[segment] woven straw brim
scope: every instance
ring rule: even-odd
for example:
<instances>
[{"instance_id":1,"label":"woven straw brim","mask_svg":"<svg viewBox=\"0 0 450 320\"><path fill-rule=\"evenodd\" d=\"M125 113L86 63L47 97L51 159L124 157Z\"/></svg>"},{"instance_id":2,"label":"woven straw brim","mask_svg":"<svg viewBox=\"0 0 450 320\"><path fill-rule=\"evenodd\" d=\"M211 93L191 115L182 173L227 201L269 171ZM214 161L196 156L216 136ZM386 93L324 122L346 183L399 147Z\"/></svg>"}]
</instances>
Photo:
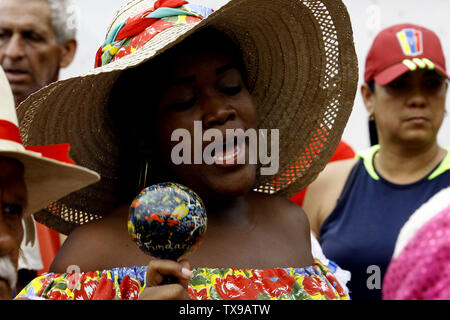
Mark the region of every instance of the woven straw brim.
<instances>
[{"instance_id":1,"label":"woven straw brim","mask_svg":"<svg viewBox=\"0 0 450 320\"><path fill-rule=\"evenodd\" d=\"M28 204L27 208L24 210L23 215L28 216L36 212L45 207L49 204L77 190L85 187L100 180L100 176L95 172L91 170L74 165L43 157L40 153L27 151L22 152L6 151L1 151L0 156L15 159L22 163L24 167L24 179L26 184L28 196L27 200Z\"/></svg>"},{"instance_id":2,"label":"woven straw brim","mask_svg":"<svg viewBox=\"0 0 450 320\"><path fill-rule=\"evenodd\" d=\"M157 35L143 47L130 55L83 75L54 83L31 96L17 108L23 142L28 145L70 142L71 146L71 156L76 163L99 172L103 178L100 182L55 203L53 208L35 215L37 220L63 233L69 233L73 227L101 217L112 210L117 193L117 165L118 151L110 120L105 115L105 108L109 93L115 81L122 71L147 61L171 47L204 26L211 26L229 35L242 49L247 70L250 89L257 105L260 122L258 128L279 129L280 141L279 171L275 176L257 176L255 187L258 192L277 193L286 196L293 195L309 184L324 167L334 153L352 109L358 78L357 62L353 41L351 25L345 6L338 0L309 1L279 0L233 0L200 23L173 27ZM120 11L128 10L134 6L127 4ZM135 1L130 4L136 5L144 1Z\"/></svg>"},{"instance_id":3,"label":"woven straw brim","mask_svg":"<svg viewBox=\"0 0 450 320\"><path fill-rule=\"evenodd\" d=\"M53 202L75 191L83 188L100 180L100 175L88 169L43 157L40 153L28 151L8 151L0 150L0 156L15 159L23 164L24 170L24 179L27 191L27 202L28 204L23 213L26 228L26 242L34 241L34 226L29 219L32 214L44 208Z\"/></svg>"}]
</instances>

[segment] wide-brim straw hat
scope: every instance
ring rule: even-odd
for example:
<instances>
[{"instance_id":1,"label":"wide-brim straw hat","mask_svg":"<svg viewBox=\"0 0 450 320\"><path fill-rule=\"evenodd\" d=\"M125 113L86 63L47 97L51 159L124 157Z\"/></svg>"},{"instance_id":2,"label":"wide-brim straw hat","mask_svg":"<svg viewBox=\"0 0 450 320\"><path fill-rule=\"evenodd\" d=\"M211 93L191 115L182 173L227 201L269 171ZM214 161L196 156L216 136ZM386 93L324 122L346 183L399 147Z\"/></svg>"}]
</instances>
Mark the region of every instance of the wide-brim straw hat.
<instances>
[{"instance_id":1,"label":"wide-brim straw hat","mask_svg":"<svg viewBox=\"0 0 450 320\"><path fill-rule=\"evenodd\" d=\"M26 231L26 242L34 240L34 226L31 220L31 214L36 212L47 206L51 203L75 191L100 180L100 176L94 171L72 164L50 158L39 152L28 150L23 146L20 136L13 94L3 69L0 66L0 157L14 159L22 163L23 167L25 185L27 190L27 205L23 212L23 217L25 221ZM47 146L47 150L57 154L65 146ZM60 154L58 158L64 158L64 154ZM34 148L35 151L40 148Z\"/></svg>"},{"instance_id":2,"label":"wide-brim straw hat","mask_svg":"<svg viewBox=\"0 0 450 320\"><path fill-rule=\"evenodd\" d=\"M118 190L117 167L118 149L111 123L105 110L111 88L123 70L135 67L161 54L201 28L209 26L225 33L242 49L250 91L257 105L260 122L258 128L279 129L279 172L270 176L257 175L255 190L268 193L276 193L286 196L293 195L309 184L324 167L336 149L352 109L358 81L358 66L353 40L352 28L346 8L340 0L232 0L199 22L174 26L157 34L142 47L130 54L81 75L54 83L34 94L21 104L18 108L22 137L26 144L44 144L68 142L72 145L71 157L79 164L99 172L103 178L100 182L60 201L35 216L37 220L63 233L68 233L76 226L101 217L112 210ZM122 6L114 17L107 34L115 30L126 20L155 6L154 0L133 0Z\"/></svg>"}]
</instances>

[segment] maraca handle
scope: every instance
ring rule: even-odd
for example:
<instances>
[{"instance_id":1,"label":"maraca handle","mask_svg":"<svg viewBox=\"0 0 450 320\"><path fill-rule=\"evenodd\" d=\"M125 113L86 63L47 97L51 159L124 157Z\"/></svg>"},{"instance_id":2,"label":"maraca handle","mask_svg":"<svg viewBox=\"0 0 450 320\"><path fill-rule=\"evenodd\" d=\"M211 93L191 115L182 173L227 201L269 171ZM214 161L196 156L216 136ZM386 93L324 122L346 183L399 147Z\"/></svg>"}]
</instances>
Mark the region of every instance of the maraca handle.
<instances>
[{"instance_id":1,"label":"maraca handle","mask_svg":"<svg viewBox=\"0 0 450 320\"><path fill-rule=\"evenodd\" d=\"M170 275L165 275L163 278L163 280L162 285L173 284L177 283L179 282L177 277Z\"/></svg>"}]
</instances>

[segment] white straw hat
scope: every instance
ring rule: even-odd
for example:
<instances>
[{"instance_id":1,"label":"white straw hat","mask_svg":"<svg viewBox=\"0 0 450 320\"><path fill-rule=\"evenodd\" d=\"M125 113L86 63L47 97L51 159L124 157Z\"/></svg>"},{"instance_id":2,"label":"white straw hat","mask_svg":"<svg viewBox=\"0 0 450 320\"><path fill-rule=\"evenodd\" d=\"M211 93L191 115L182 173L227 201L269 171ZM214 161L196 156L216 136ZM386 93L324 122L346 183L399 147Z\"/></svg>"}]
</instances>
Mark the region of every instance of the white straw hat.
<instances>
[{"instance_id":1,"label":"white straw hat","mask_svg":"<svg viewBox=\"0 0 450 320\"><path fill-rule=\"evenodd\" d=\"M91 170L43 156L41 153L28 150L23 146L20 136L15 106L12 92L5 74L0 66L0 157L7 157L21 162L24 168L24 178L28 195L27 202L28 204L23 213L27 228L27 243L35 230L30 228L30 218L33 213L47 206L51 203L72 192L89 185L99 180L100 176L95 172ZM53 152L56 150L50 146L46 146ZM63 149L66 146L55 146ZM35 151L40 148L34 148Z\"/></svg>"},{"instance_id":2,"label":"white straw hat","mask_svg":"<svg viewBox=\"0 0 450 320\"><path fill-rule=\"evenodd\" d=\"M59 231L67 234L76 226L108 214L113 209L118 190L118 162L119 152L111 120L107 117L106 106L111 89L123 70L135 67L154 58L182 41L188 41L189 35L204 27L211 27L228 35L242 50L249 88L257 106L260 121L258 127L265 129L279 129L280 141L279 173L269 176L258 176L254 187L258 192L277 193L287 197L294 194L310 183L325 166L336 149L352 109L358 81L358 65L354 48L351 24L345 7L340 0L231 0L217 11L202 17L191 23L179 23L158 33L139 48L131 48L129 54L114 58L85 74L54 83L31 96L19 106L18 111L23 141L27 144L51 144L68 141L71 145L71 157L78 163L99 172L102 177L101 182L57 202L54 206L36 215L37 220ZM121 7L114 18L107 33L106 42L99 54L123 50L121 41L113 41L129 21L136 17L147 17L147 13L153 12L154 6L176 1L133 0ZM98 55L95 62L104 61ZM149 34L154 30L146 29Z\"/></svg>"}]
</instances>

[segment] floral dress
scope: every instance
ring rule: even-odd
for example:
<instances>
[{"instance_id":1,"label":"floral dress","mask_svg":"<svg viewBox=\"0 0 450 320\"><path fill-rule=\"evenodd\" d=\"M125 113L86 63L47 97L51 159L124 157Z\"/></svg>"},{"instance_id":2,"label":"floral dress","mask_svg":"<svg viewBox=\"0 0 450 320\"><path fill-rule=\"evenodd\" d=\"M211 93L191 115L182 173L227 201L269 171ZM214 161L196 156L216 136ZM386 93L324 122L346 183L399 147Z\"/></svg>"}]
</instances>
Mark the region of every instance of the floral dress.
<instances>
[{"instance_id":1,"label":"floral dress","mask_svg":"<svg viewBox=\"0 0 450 320\"><path fill-rule=\"evenodd\" d=\"M316 258L312 266L303 268L252 269L216 268L197 268L193 270L193 275L188 287L188 293L191 299L198 300L319 300L350 300L348 296L331 271ZM81 273L62 274L48 273L36 278L31 282L17 295L15 299L83 300L133 300L137 299L145 287L147 266L143 267L119 268L109 270Z\"/></svg>"}]
</instances>

